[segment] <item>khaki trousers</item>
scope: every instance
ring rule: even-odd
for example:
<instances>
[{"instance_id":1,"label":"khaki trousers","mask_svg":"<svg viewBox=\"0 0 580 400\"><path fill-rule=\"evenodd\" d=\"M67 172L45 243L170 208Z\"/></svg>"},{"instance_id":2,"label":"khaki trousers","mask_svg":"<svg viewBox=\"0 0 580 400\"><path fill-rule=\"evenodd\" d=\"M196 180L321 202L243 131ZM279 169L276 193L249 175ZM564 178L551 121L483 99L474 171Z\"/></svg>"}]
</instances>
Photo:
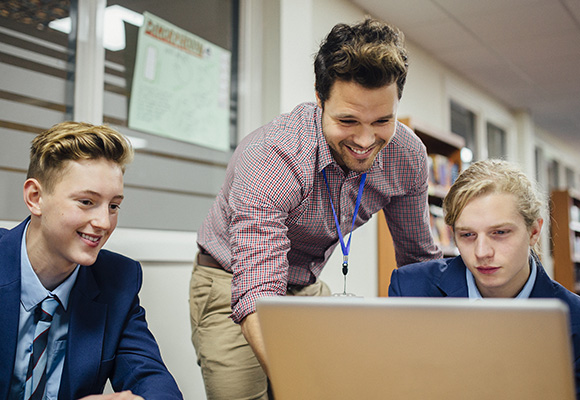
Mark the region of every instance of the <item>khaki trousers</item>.
<instances>
[{"instance_id":1,"label":"khaki trousers","mask_svg":"<svg viewBox=\"0 0 580 400\"><path fill-rule=\"evenodd\" d=\"M220 269L198 265L195 261L190 286L190 315L192 331L192 340L197 356L197 361L201 368L208 400L268 399L268 385L267 378L253 352L243 335L240 326L232 321L229 317L231 313L231 286L232 274ZM299 290L288 291L287 295L312 296L330 296L330 290L325 283L319 281Z\"/></svg>"}]
</instances>

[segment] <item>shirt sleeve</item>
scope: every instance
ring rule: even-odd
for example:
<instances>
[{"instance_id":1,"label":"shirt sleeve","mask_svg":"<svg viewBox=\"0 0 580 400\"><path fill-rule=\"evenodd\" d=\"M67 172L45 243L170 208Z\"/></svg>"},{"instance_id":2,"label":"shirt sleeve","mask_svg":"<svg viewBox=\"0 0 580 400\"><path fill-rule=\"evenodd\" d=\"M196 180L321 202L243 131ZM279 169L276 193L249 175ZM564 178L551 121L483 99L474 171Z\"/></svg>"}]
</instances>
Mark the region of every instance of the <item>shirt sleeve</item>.
<instances>
[{"instance_id":1,"label":"shirt sleeve","mask_svg":"<svg viewBox=\"0 0 580 400\"><path fill-rule=\"evenodd\" d=\"M286 220L290 211L300 203L303 197L303 173L293 157L274 143L266 142L246 149L236 169L230 196L230 204L232 208L232 216L230 228L230 245L232 253L232 320L238 323L249 314L255 312L255 304L258 297L281 295L285 295L288 279L288 260L287 255L290 249L290 241L287 235Z\"/></svg>"},{"instance_id":2,"label":"shirt sleeve","mask_svg":"<svg viewBox=\"0 0 580 400\"><path fill-rule=\"evenodd\" d=\"M385 217L393 240L398 267L405 265L442 257L442 252L434 242L430 229L427 197L428 183L428 168L426 154L422 153L420 158L413 188L403 196L394 197L384 210Z\"/></svg>"}]
</instances>

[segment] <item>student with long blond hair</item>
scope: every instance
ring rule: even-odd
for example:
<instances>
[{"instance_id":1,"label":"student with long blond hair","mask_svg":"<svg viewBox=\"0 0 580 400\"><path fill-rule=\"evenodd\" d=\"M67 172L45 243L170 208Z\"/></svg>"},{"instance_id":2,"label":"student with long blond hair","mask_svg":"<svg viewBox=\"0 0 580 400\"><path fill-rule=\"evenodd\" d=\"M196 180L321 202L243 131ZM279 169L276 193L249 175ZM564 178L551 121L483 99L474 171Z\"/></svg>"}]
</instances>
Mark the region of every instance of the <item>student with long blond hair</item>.
<instances>
[{"instance_id":1,"label":"student with long blond hair","mask_svg":"<svg viewBox=\"0 0 580 400\"><path fill-rule=\"evenodd\" d=\"M446 224L452 228L456 245L460 253L457 257L418 263L402 267L392 273L388 296L495 298L557 298L566 303L570 312L571 337L574 349L574 361L577 395L580 399L580 297L551 279L544 270L536 249L543 224L542 212L544 204L535 184L514 164L500 160L485 160L473 164L461 174L452 186L443 203Z\"/></svg>"}]
</instances>

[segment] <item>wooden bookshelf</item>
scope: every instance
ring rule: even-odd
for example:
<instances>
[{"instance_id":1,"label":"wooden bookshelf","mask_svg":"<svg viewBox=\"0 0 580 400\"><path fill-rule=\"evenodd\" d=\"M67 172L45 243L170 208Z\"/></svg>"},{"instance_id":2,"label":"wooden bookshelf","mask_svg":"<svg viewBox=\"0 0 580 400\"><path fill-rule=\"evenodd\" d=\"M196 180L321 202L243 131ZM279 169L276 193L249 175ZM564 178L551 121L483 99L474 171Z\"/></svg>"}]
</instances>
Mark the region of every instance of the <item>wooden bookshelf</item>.
<instances>
[{"instance_id":1,"label":"wooden bookshelf","mask_svg":"<svg viewBox=\"0 0 580 400\"><path fill-rule=\"evenodd\" d=\"M551 193L551 233L552 253L554 265L554 279L571 291L580 293L580 193L569 189L567 190L556 190Z\"/></svg>"},{"instance_id":2,"label":"wooden bookshelf","mask_svg":"<svg viewBox=\"0 0 580 400\"><path fill-rule=\"evenodd\" d=\"M459 254L454 245L449 230L447 238L440 244L441 231L445 232L446 228L442 222L442 202L454 177L447 177L444 183L437 179L433 170L434 162L446 160L449 164L449 174L461 172L461 162L460 153L465 144L464 138L449 131L439 130L417 119L406 117L398 120L411 128L424 143L430 158L430 170L429 193L428 199L431 219L431 228L437 243L442 249L445 256L454 256ZM378 216L378 294L382 297L387 297L391 273L396 267L395 251L390 233L382 210Z\"/></svg>"}]
</instances>

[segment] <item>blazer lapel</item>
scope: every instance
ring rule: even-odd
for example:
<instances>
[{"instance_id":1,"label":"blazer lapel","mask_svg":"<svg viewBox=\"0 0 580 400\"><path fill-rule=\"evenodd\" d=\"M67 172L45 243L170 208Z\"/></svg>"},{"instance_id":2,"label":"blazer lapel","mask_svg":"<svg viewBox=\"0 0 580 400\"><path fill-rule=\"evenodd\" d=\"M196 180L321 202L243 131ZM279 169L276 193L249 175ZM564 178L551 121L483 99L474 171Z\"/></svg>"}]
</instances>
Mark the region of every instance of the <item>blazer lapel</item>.
<instances>
[{"instance_id":1,"label":"blazer lapel","mask_svg":"<svg viewBox=\"0 0 580 400\"><path fill-rule=\"evenodd\" d=\"M94 389L97 380L102 354L107 312L107 305L96 301L100 291L91 271L91 267L81 266L77 280L71 294L69 305L71 314L70 318L67 351L59 398L77 398L79 394L88 393Z\"/></svg>"},{"instance_id":2,"label":"blazer lapel","mask_svg":"<svg viewBox=\"0 0 580 400\"><path fill-rule=\"evenodd\" d=\"M4 371L0 376L0 398L7 398L14 366L17 343L19 314L20 316L21 268L21 240L24 229L28 220L25 220L15 228L5 233L0 239L0 356L0 371Z\"/></svg>"},{"instance_id":3,"label":"blazer lapel","mask_svg":"<svg viewBox=\"0 0 580 400\"><path fill-rule=\"evenodd\" d=\"M437 286L448 297L468 297L467 284L465 274L466 267L459 255L449 262L446 269L442 273L441 278Z\"/></svg>"}]
</instances>

